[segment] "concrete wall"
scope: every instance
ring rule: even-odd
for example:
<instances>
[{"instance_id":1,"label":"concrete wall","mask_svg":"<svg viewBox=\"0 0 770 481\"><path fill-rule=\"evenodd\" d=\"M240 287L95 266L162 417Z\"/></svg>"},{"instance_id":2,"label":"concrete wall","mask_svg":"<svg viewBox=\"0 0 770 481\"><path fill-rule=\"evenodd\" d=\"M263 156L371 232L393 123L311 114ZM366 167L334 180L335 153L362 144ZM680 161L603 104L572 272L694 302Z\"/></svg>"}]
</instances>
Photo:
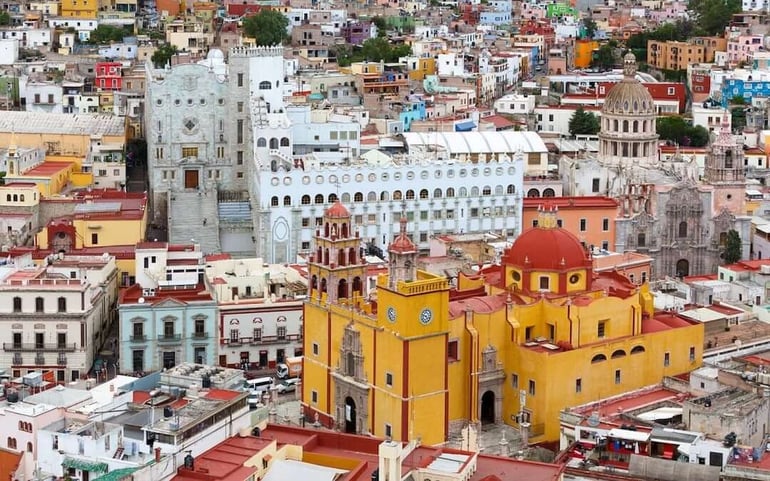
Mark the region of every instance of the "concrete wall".
<instances>
[{"instance_id":1,"label":"concrete wall","mask_svg":"<svg viewBox=\"0 0 770 481\"><path fill-rule=\"evenodd\" d=\"M632 455L630 461L629 468L629 472L632 476L644 479L655 479L661 481L719 481L720 477L720 468L710 466L670 461L658 458L654 458L636 455Z\"/></svg>"}]
</instances>

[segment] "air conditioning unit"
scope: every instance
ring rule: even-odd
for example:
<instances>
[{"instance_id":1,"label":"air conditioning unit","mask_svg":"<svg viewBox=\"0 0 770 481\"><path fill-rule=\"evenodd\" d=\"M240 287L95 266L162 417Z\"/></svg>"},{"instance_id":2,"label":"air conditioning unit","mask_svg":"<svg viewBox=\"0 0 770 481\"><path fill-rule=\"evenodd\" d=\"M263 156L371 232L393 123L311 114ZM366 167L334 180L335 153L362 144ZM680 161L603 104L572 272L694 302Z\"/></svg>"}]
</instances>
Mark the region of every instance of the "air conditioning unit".
<instances>
[{"instance_id":1,"label":"air conditioning unit","mask_svg":"<svg viewBox=\"0 0 770 481\"><path fill-rule=\"evenodd\" d=\"M147 297L151 297L155 296L155 289L151 289L147 288L148 289L143 289L142 294L143 296Z\"/></svg>"}]
</instances>

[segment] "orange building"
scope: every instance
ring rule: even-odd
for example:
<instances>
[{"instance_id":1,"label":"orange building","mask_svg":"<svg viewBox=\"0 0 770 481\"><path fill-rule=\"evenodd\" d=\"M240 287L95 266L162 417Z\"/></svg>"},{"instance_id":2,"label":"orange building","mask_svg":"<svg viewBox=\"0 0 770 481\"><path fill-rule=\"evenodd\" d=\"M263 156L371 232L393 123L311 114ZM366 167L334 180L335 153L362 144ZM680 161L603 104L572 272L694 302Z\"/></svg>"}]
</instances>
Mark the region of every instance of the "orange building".
<instances>
[{"instance_id":1,"label":"orange building","mask_svg":"<svg viewBox=\"0 0 770 481\"><path fill-rule=\"evenodd\" d=\"M587 246L593 246L598 249L610 250L614 249L615 239L615 221L618 210L618 204L616 200L602 196L585 196L579 197L524 198L523 211L522 230L537 226L539 211L542 207L556 208L558 212L558 225L576 236Z\"/></svg>"},{"instance_id":2,"label":"orange building","mask_svg":"<svg viewBox=\"0 0 770 481\"><path fill-rule=\"evenodd\" d=\"M593 57L593 52L599 48L599 42L595 40L583 39L575 40L574 51L574 68L583 69L590 67Z\"/></svg>"}]
</instances>

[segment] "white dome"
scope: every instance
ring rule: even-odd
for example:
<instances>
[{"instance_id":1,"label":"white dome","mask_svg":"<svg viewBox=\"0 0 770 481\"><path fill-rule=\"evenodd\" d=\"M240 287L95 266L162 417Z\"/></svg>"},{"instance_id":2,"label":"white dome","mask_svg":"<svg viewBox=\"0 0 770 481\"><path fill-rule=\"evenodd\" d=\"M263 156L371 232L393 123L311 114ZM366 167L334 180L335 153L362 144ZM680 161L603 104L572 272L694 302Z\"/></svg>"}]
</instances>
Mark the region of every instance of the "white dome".
<instances>
[{"instance_id":1,"label":"white dome","mask_svg":"<svg viewBox=\"0 0 770 481\"><path fill-rule=\"evenodd\" d=\"M207 59L212 59L210 60L217 59L224 59L224 54L221 50L217 49L211 49L207 55Z\"/></svg>"}]
</instances>

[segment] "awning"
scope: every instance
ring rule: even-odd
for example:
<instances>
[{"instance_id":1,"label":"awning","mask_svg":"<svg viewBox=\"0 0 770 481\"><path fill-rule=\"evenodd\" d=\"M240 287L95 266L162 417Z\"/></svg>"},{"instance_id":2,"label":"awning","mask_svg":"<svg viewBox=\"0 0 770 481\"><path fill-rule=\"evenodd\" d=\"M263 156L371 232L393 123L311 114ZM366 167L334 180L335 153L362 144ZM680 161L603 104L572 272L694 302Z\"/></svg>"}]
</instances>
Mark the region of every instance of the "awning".
<instances>
[{"instance_id":1,"label":"awning","mask_svg":"<svg viewBox=\"0 0 770 481\"><path fill-rule=\"evenodd\" d=\"M475 122L471 121L469 121L459 122L455 124L455 131L460 132L468 132L473 130L476 126Z\"/></svg>"},{"instance_id":2,"label":"awning","mask_svg":"<svg viewBox=\"0 0 770 481\"><path fill-rule=\"evenodd\" d=\"M108 470L108 466L106 463L96 462L80 459L66 457L62 463L63 468L72 468L77 469L82 471L97 472L105 472Z\"/></svg>"},{"instance_id":3,"label":"awning","mask_svg":"<svg viewBox=\"0 0 770 481\"><path fill-rule=\"evenodd\" d=\"M121 481L126 479L130 477L138 468L124 468L120 469L114 470L106 474L94 479L93 481Z\"/></svg>"}]
</instances>

